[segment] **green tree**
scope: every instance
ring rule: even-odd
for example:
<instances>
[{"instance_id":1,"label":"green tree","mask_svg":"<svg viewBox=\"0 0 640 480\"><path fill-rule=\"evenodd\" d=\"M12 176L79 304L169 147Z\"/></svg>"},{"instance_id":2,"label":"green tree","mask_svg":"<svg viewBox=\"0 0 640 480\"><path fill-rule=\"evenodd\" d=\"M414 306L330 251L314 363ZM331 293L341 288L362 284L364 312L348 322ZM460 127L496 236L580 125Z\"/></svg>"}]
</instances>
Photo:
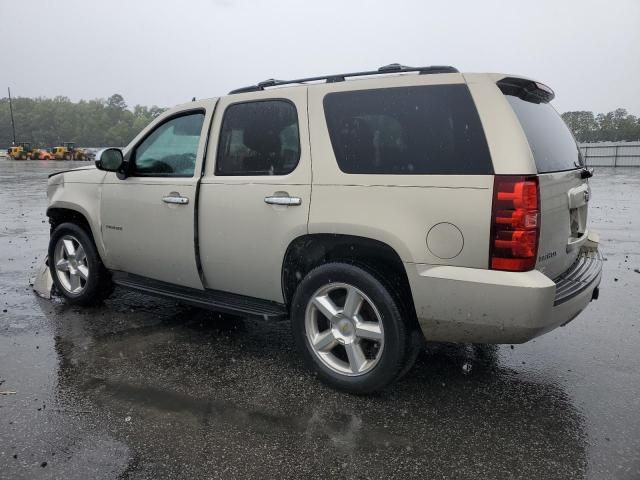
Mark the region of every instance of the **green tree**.
<instances>
[{"instance_id":1,"label":"green tree","mask_svg":"<svg viewBox=\"0 0 640 480\"><path fill-rule=\"evenodd\" d=\"M563 119L573 133L576 139L580 142L594 142L597 138L598 125L593 112L587 111L574 111L572 112L566 112L561 115Z\"/></svg>"},{"instance_id":2,"label":"green tree","mask_svg":"<svg viewBox=\"0 0 640 480\"><path fill-rule=\"evenodd\" d=\"M562 114L562 118L573 133L577 141L582 142L613 141L636 141L640 140L640 119L637 117L628 113L626 109L620 108L607 113L600 113L594 116L593 112L587 111L576 111L566 112Z\"/></svg>"},{"instance_id":3,"label":"green tree","mask_svg":"<svg viewBox=\"0 0 640 480\"><path fill-rule=\"evenodd\" d=\"M79 146L91 147L108 146L124 146L165 109L155 106L149 107L137 105L130 111L121 94L115 94L106 99L82 100L76 103L65 97L60 96L52 98L15 98L13 102L17 141L28 141L39 147L51 147L66 141L74 142ZM12 134L8 98L0 98L0 147L7 148L12 142Z\"/></svg>"},{"instance_id":4,"label":"green tree","mask_svg":"<svg viewBox=\"0 0 640 480\"><path fill-rule=\"evenodd\" d=\"M107 106L110 108L117 110L124 111L127 107L126 103L123 98L122 95L115 93L117 94L112 95L107 101Z\"/></svg>"}]
</instances>

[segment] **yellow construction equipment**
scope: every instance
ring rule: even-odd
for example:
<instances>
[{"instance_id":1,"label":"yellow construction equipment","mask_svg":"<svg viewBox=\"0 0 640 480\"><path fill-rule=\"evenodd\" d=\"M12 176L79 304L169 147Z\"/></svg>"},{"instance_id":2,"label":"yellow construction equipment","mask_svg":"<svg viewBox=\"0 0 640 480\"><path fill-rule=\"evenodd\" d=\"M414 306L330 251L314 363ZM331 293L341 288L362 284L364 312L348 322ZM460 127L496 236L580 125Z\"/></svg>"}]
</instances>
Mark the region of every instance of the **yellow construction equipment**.
<instances>
[{"instance_id":1,"label":"yellow construction equipment","mask_svg":"<svg viewBox=\"0 0 640 480\"><path fill-rule=\"evenodd\" d=\"M77 149L74 142L64 142L61 146L57 146L52 149L52 154L56 160L86 160L87 157L85 151L81 149Z\"/></svg>"},{"instance_id":2,"label":"yellow construction equipment","mask_svg":"<svg viewBox=\"0 0 640 480\"><path fill-rule=\"evenodd\" d=\"M31 152L31 144L28 142L20 142L15 145L12 145L8 150L8 154L12 159L17 160L26 160L30 156Z\"/></svg>"},{"instance_id":3,"label":"yellow construction equipment","mask_svg":"<svg viewBox=\"0 0 640 480\"><path fill-rule=\"evenodd\" d=\"M54 156L47 149L34 147L31 151L29 157L32 160L50 160L54 159Z\"/></svg>"}]
</instances>

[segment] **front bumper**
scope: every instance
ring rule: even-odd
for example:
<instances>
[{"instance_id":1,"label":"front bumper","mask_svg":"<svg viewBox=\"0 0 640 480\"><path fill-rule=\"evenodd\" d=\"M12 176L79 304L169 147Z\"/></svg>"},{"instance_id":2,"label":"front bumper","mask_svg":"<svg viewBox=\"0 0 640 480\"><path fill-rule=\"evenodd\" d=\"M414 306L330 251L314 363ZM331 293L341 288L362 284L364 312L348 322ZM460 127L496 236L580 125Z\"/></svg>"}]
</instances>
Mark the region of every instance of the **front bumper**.
<instances>
[{"instance_id":1,"label":"front bumper","mask_svg":"<svg viewBox=\"0 0 640 480\"><path fill-rule=\"evenodd\" d=\"M567 323L577 316L591 301L600 282L603 260L596 247L583 249L573 266L554 281L537 270L526 272L510 272L447 266L435 266L416 264L405 264L419 322L427 341L477 343L522 343Z\"/></svg>"}]
</instances>

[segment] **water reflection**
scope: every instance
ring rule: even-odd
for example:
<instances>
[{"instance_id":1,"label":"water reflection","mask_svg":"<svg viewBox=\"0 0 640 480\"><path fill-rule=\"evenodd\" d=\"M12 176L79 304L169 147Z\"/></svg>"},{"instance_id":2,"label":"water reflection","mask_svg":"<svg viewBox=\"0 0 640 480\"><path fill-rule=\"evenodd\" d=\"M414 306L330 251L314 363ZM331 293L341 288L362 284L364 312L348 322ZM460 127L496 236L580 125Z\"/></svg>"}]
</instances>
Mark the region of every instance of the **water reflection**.
<instances>
[{"instance_id":1,"label":"water reflection","mask_svg":"<svg viewBox=\"0 0 640 480\"><path fill-rule=\"evenodd\" d=\"M499 347L432 344L421 354L414 369L395 387L375 397L359 397L337 393L319 384L301 365L293 348L287 324L222 318L213 322L211 314L132 294L120 295L105 306L85 311L63 305L41 309L56 330L56 350L59 357L58 395L68 408L88 408L95 422L106 426L135 453L137 468L150 469L161 475L165 468L187 462L193 472L230 469L238 476L279 475L289 468L303 476L329 472L336 476L357 478L397 476L421 478L439 473L456 478L581 478L586 470L585 434L582 418L561 385L501 365ZM164 452L163 467L158 465L155 452Z\"/></svg>"}]
</instances>

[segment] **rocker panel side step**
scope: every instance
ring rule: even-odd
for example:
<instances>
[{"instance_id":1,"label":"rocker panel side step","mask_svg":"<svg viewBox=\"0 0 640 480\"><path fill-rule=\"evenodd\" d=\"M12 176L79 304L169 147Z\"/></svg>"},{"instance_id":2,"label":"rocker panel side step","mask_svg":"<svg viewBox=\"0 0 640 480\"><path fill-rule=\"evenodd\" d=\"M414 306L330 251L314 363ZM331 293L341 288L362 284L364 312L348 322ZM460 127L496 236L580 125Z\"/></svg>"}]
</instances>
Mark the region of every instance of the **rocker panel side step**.
<instances>
[{"instance_id":1,"label":"rocker panel side step","mask_svg":"<svg viewBox=\"0 0 640 480\"><path fill-rule=\"evenodd\" d=\"M171 298L184 303L219 312L232 314L249 316L272 320L286 319L287 313L285 305L276 302L215 290L198 290L123 272L112 272L112 279L115 284L122 287L161 297Z\"/></svg>"}]
</instances>

